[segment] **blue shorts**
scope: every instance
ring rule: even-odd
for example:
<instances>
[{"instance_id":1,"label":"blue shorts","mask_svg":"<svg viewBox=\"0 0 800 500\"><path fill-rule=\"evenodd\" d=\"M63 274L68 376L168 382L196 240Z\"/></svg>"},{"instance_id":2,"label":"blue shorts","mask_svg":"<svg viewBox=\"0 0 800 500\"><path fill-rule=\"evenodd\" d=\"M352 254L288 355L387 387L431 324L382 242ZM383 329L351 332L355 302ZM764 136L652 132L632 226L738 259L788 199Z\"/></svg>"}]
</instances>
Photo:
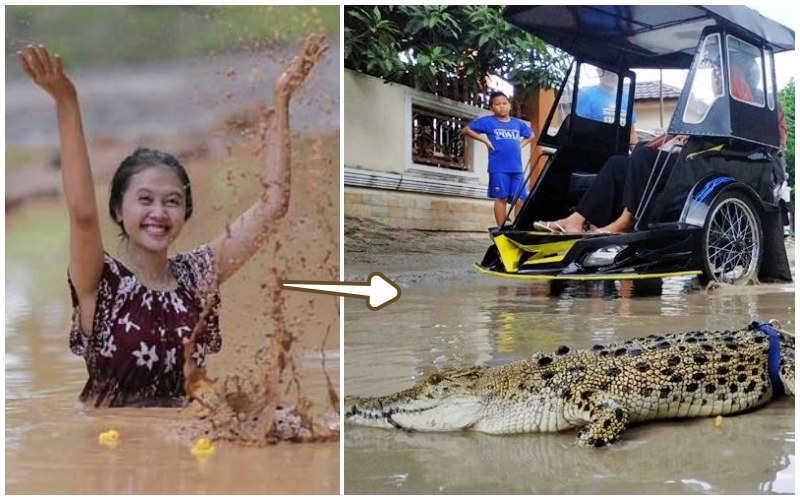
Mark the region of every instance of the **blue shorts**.
<instances>
[{"instance_id":1,"label":"blue shorts","mask_svg":"<svg viewBox=\"0 0 800 500\"><path fill-rule=\"evenodd\" d=\"M490 181L489 179L488 197L501 200L506 199L509 203L519 194L519 199L525 201L528 195L524 185L524 175L521 173L489 173Z\"/></svg>"}]
</instances>

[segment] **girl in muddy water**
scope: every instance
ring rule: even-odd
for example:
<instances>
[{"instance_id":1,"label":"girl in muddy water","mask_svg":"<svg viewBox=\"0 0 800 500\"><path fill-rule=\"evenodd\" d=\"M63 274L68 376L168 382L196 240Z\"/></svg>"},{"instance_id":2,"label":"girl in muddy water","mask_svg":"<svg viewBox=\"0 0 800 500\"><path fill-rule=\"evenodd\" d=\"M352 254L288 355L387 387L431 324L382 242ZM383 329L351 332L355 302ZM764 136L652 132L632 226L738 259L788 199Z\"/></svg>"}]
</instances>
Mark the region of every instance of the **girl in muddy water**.
<instances>
[{"instance_id":1,"label":"girl in muddy water","mask_svg":"<svg viewBox=\"0 0 800 500\"><path fill-rule=\"evenodd\" d=\"M202 366L207 355L221 350L218 314L219 286L239 270L244 263L258 252L272 228L288 212L290 191L290 162L289 105L292 93L298 89L327 49L321 36L308 37L301 53L274 84L274 106L266 139L266 163L260 177L263 188L261 198L211 242L169 258L168 251L192 213L193 203L189 179L178 158L165 152L140 148L123 160L112 179L109 213L122 232L117 259L104 251L88 153L76 89L65 72L60 56L51 57L45 46L29 46L27 52L16 53L23 69L55 101L61 149L63 186L69 214L70 240L68 278L74 310L69 342L72 353L84 357L89 377L79 399L101 406L176 406L185 394L184 356L192 356L189 365Z\"/></svg>"}]
</instances>

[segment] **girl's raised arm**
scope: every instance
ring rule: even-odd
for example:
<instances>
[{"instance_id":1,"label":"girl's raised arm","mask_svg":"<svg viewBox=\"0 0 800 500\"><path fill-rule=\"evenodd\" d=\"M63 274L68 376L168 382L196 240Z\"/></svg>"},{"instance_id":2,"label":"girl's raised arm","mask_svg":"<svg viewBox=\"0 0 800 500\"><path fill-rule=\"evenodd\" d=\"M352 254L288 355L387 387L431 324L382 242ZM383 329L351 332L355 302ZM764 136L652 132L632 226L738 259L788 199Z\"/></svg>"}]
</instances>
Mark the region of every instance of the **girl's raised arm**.
<instances>
[{"instance_id":1,"label":"girl's raised arm","mask_svg":"<svg viewBox=\"0 0 800 500\"><path fill-rule=\"evenodd\" d=\"M292 93L300 87L314 66L329 48L323 45L323 35L312 35L305 40L302 55L295 58L291 66L279 77L274 86L274 106L266 140L266 163L261 175L262 193L260 199L229 226L227 230L210 243L217 267L217 277L219 285L224 282L246 263L261 247L270 233L270 228L277 226L278 221L285 215L289 207L291 148L289 120L289 104Z\"/></svg>"},{"instance_id":2,"label":"girl's raised arm","mask_svg":"<svg viewBox=\"0 0 800 500\"><path fill-rule=\"evenodd\" d=\"M44 45L35 46L31 45L26 52L16 52L22 68L34 82L55 100L61 149L63 187L69 212L70 226L70 276L81 304L82 325L90 328L96 293L102 273L103 263L103 249L92 177L77 95L75 87L64 71L62 61L59 55L52 59ZM84 333L91 333L84 328Z\"/></svg>"}]
</instances>

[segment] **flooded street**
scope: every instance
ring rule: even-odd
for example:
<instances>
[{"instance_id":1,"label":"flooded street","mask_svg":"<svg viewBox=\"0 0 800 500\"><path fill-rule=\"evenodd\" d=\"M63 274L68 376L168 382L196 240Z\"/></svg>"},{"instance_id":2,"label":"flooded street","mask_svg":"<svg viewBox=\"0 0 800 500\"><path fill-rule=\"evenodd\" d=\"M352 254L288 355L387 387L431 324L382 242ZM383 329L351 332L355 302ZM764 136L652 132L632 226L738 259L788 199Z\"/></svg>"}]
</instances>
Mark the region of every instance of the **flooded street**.
<instances>
[{"instance_id":1,"label":"flooded street","mask_svg":"<svg viewBox=\"0 0 800 500\"><path fill-rule=\"evenodd\" d=\"M372 493L500 493L566 494L789 493L795 492L795 457L794 398L781 397L750 413L725 418L720 428L710 418L650 422L627 429L618 443L606 449L587 449L576 445L577 430L556 434L494 436L473 432L435 433L404 432L347 425L344 432L345 494ZM380 312L369 311L361 300L345 300L345 395L380 396L411 387L415 381L442 368L503 364L526 358L538 351L552 351L560 345L583 347L658 333L741 328L754 319L778 319L786 330L795 331L794 284L751 287L725 287L706 293L691 279L673 279L666 281L661 296L635 296L631 283L581 283L567 286L560 294L551 295L549 284L466 276L459 280L404 286L401 300Z\"/></svg>"},{"instance_id":2,"label":"flooded street","mask_svg":"<svg viewBox=\"0 0 800 500\"><path fill-rule=\"evenodd\" d=\"M87 378L84 360L70 353L67 341L72 310L66 278L68 255L68 224L63 199L53 197L28 202L6 215L5 351L6 493L156 494L235 493L264 494L270 493L337 494L340 488L339 443L299 444L252 448L216 442L217 451L203 461L191 455L192 431L199 421L188 409L88 409L76 400ZM289 275L312 271L322 279L333 279L332 269L320 267L329 253L338 264L338 210L330 210L339 193L333 178L338 178L338 161L318 161L338 154L338 136L326 136L314 147L302 148L296 159L304 168L297 168L290 213L280 230L283 250L276 254L273 242L222 288L221 328L223 339L222 351L208 359L209 377L221 379L256 368L255 355L266 343L276 324L269 316L266 283L274 266L283 268ZM300 387L312 404L312 415L329 413L325 370L335 387L339 387L339 324L336 299L305 294L286 294L288 328L299 338L293 349L301 366ZM218 235L233 215L249 205L259 192L258 182L225 182L231 171L248 177L261 163L240 157L223 165L196 161L187 164L195 192L195 214L174 246L174 252L189 249ZM103 211L108 199L108 185L96 185L105 250L117 255L117 231ZM115 428L121 436L117 449L110 449L98 444L98 433ZM324 370L321 347L329 329ZM295 390L285 398L291 404Z\"/></svg>"}]
</instances>

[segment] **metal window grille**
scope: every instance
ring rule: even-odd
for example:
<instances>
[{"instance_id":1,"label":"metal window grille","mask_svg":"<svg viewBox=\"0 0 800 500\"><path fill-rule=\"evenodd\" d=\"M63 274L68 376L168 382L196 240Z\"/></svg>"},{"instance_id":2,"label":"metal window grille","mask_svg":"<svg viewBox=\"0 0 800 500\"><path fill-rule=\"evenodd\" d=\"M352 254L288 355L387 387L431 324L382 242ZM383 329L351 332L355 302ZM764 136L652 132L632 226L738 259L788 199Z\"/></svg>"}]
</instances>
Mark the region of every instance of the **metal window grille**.
<instances>
[{"instance_id":1,"label":"metal window grille","mask_svg":"<svg viewBox=\"0 0 800 500\"><path fill-rule=\"evenodd\" d=\"M465 160L465 137L460 130L470 121L463 117L446 114L421 107L413 104L412 109L412 158L415 163L449 169L465 171L470 169Z\"/></svg>"},{"instance_id":2,"label":"metal window grille","mask_svg":"<svg viewBox=\"0 0 800 500\"><path fill-rule=\"evenodd\" d=\"M492 89L475 90L471 88L465 80L440 75L440 76L428 91L433 94L441 97L445 97L459 102L489 110L490 108L489 99ZM523 107L521 99L511 99L511 115L524 120L530 121L531 117Z\"/></svg>"}]
</instances>

